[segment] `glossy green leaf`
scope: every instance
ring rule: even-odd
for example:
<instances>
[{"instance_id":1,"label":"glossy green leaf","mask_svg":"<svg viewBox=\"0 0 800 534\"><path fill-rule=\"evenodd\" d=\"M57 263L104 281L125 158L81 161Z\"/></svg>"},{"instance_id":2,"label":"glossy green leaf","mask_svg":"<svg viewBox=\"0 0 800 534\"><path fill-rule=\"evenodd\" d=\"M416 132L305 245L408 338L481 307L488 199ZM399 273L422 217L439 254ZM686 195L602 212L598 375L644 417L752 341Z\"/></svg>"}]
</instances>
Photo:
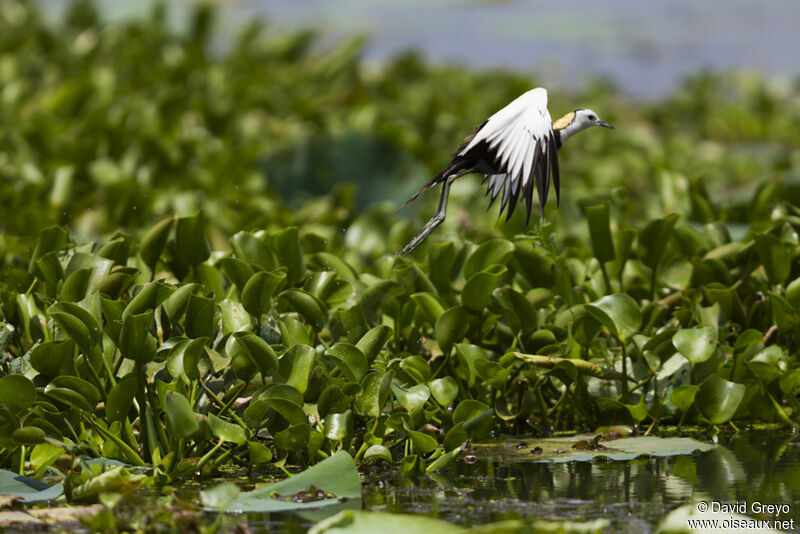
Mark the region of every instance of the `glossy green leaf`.
<instances>
[{"instance_id":1,"label":"glossy green leaf","mask_svg":"<svg viewBox=\"0 0 800 534\"><path fill-rule=\"evenodd\" d=\"M134 315L128 315L123 321L122 328L120 335L119 349L123 357L131 359L140 364L146 363L150 361L155 357L156 349L156 341L150 333L149 330L153 321L153 311L148 311L143 313Z\"/></svg>"},{"instance_id":2,"label":"glossy green leaf","mask_svg":"<svg viewBox=\"0 0 800 534\"><path fill-rule=\"evenodd\" d=\"M167 391L165 399L165 409L167 430L172 437L179 438L188 438L199 429L199 424L188 400L184 395L171 391Z\"/></svg>"},{"instance_id":3,"label":"glossy green leaf","mask_svg":"<svg viewBox=\"0 0 800 534\"><path fill-rule=\"evenodd\" d=\"M132 406L137 387L137 379L136 374L132 373L119 380L109 393L105 405L106 415L111 422L119 421L123 421L128 415Z\"/></svg>"},{"instance_id":4,"label":"glossy green leaf","mask_svg":"<svg viewBox=\"0 0 800 534\"><path fill-rule=\"evenodd\" d=\"M324 416L323 422L324 434L326 438L339 441L344 439L352 432L353 418L351 410L348 410L343 413L330 413Z\"/></svg>"},{"instance_id":5,"label":"glossy green leaf","mask_svg":"<svg viewBox=\"0 0 800 534\"><path fill-rule=\"evenodd\" d=\"M161 221L152 227L143 237L139 249L139 254L147 266L153 271L164 249L168 237L174 223L174 219L170 217Z\"/></svg>"},{"instance_id":6,"label":"glossy green leaf","mask_svg":"<svg viewBox=\"0 0 800 534\"><path fill-rule=\"evenodd\" d=\"M783 284L788 277L791 271L791 253L789 248L776 236L769 234L757 234L754 239L755 243L755 247L763 267L771 284Z\"/></svg>"},{"instance_id":7,"label":"glossy green leaf","mask_svg":"<svg viewBox=\"0 0 800 534\"><path fill-rule=\"evenodd\" d=\"M492 293L498 286L507 271L506 267L501 265L492 265L482 271L477 272L470 277L465 284L462 291L462 302L465 308L474 313L479 313L488 307L491 299Z\"/></svg>"},{"instance_id":8,"label":"glossy green leaf","mask_svg":"<svg viewBox=\"0 0 800 534\"><path fill-rule=\"evenodd\" d=\"M366 374L368 370L368 361L362 352L355 346L348 343L337 343L325 352L326 356L331 359L336 366L349 381L356 382L360 382Z\"/></svg>"},{"instance_id":9,"label":"glossy green leaf","mask_svg":"<svg viewBox=\"0 0 800 534\"><path fill-rule=\"evenodd\" d=\"M629 295L621 293L607 295L587 306L586 311L595 319L608 329L616 337L623 341L637 333L641 325L642 319L641 313L638 305Z\"/></svg>"},{"instance_id":10,"label":"glossy green leaf","mask_svg":"<svg viewBox=\"0 0 800 534\"><path fill-rule=\"evenodd\" d=\"M94 316L77 304L66 302L59 302L54 304L48 309L48 313L76 344L85 355L91 354L93 347L99 342L102 332L98 323Z\"/></svg>"},{"instance_id":11,"label":"glossy green leaf","mask_svg":"<svg viewBox=\"0 0 800 534\"><path fill-rule=\"evenodd\" d=\"M339 451L323 461L292 477L250 492L241 493L226 509L230 512L265 513L326 507L340 503L343 499L361 501L361 480L353 460L347 452ZM307 492L313 487L331 496L322 499L304 502L300 499L291 499L292 495Z\"/></svg>"},{"instance_id":12,"label":"glossy green leaf","mask_svg":"<svg viewBox=\"0 0 800 534\"><path fill-rule=\"evenodd\" d=\"M408 412L415 412L421 409L430 396L430 391L428 387L424 385L418 385L408 388L404 388L396 384L392 384L392 390L399 404Z\"/></svg>"},{"instance_id":13,"label":"glossy green leaf","mask_svg":"<svg viewBox=\"0 0 800 534\"><path fill-rule=\"evenodd\" d=\"M467 280L476 273L484 270L494 264L504 264L514 251L514 244L504 239L491 239L483 243L468 257L464 266L464 275Z\"/></svg>"},{"instance_id":14,"label":"glossy green leaf","mask_svg":"<svg viewBox=\"0 0 800 534\"><path fill-rule=\"evenodd\" d=\"M616 257L614 242L611 233L609 215L609 205L606 203L595 206L587 207L585 211L589 231L593 254L601 262L613 261Z\"/></svg>"},{"instance_id":15,"label":"glossy green leaf","mask_svg":"<svg viewBox=\"0 0 800 534\"><path fill-rule=\"evenodd\" d=\"M256 335L250 332L237 332L233 336L239 346L259 371L266 376L273 376L277 371L279 367L279 360L273 349L262 339Z\"/></svg>"},{"instance_id":16,"label":"glossy green leaf","mask_svg":"<svg viewBox=\"0 0 800 534\"><path fill-rule=\"evenodd\" d=\"M730 420L744 397L746 386L728 381L713 373L700 385L695 397L695 406L701 414L713 424L721 424Z\"/></svg>"},{"instance_id":17,"label":"glossy green leaf","mask_svg":"<svg viewBox=\"0 0 800 534\"><path fill-rule=\"evenodd\" d=\"M191 338L197 338L204 337L213 338L215 329L215 308L213 299L191 294L188 299L187 307L184 322L186 334Z\"/></svg>"},{"instance_id":18,"label":"glossy green leaf","mask_svg":"<svg viewBox=\"0 0 800 534\"><path fill-rule=\"evenodd\" d=\"M297 227L289 227L275 233L270 236L270 241L278 261L279 265L287 267L287 284L292 287L298 282L305 277L305 262L300 241Z\"/></svg>"},{"instance_id":19,"label":"glossy green leaf","mask_svg":"<svg viewBox=\"0 0 800 534\"><path fill-rule=\"evenodd\" d=\"M468 327L469 316L465 307L461 306L455 306L444 312L437 320L434 327L434 336L441 349L444 353L448 353L454 344L462 340L467 333Z\"/></svg>"},{"instance_id":20,"label":"glossy green leaf","mask_svg":"<svg viewBox=\"0 0 800 534\"><path fill-rule=\"evenodd\" d=\"M451 376L445 376L445 377L435 379L429 382L428 386L434 399L442 406L447 406L457 398L459 392L458 383Z\"/></svg>"},{"instance_id":21,"label":"glossy green leaf","mask_svg":"<svg viewBox=\"0 0 800 534\"><path fill-rule=\"evenodd\" d=\"M364 355L369 363L377 356L379 352L386 344L392 335L392 331L391 327L384 325L379 325L374 327L362 336L356 344L356 346Z\"/></svg>"},{"instance_id":22,"label":"glossy green leaf","mask_svg":"<svg viewBox=\"0 0 800 534\"><path fill-rule=\"evenodd\" d=\"M27 378L21 375L8 375L0 378L0 403L13 412L23 414L28 410L36 399L36 392L33 383Z\"/></svg>"},{"instance_id":23,"label":"glossy green leaf","mask_svg":"<svg viewBox=\"0 0 800 534\"><path fill-rule=\"evenodd\" d=\"M51 486L39 481L4 469L0 469L0 495L7 496L17 496L24 503L33 503L50 501L59 498L63 493L63 486L59 483Z\"/></svg>"},{"instance_id":24,"label":"glossy green leaf","mask_svg":"<svg viewBox=\"0 0 800 534\"><path fill-rule=\"evenodd\" d=\"M681 216L673 213L662 218L651 221L642 229L638 236L638 246L642 250L641 257L643 263L652 269L656 269L660 263L676 222Z\"/></svg>"},{"instance_id":25,"label":"glossy green leaf","mask_svg":"<svg viewBox=\"0 0 800 534\"><path fill-rule=\"evenodd\" d=\"M190 216L178 218L175 225L175 244L177 254L181 261L190 266L195 266L206 260L210 254L210 247L205 234L205 224L201 213Z\"/></svg>"},{"instance_id":26,"label":"glossy green leaf","mask_svg":"<svg viewBox=\"0 0 800 534\"><path fill-rule=\"evenodd\" d=\"M682 329L677 331L672 338L672 342L676 349L694 365L708 360L713 354L716 348L718 335L716 327L700 327L689 329Z\"/></svg>"},{"instance_id":27,"label":"glossy green leaf","mask_svg":"<svg viewBox=\"0 0 800 534\"><path fill-rule=\"evenodd\" d=\"M247 281L242 290L242 304L250 314L259 317L264 313L270 309L270 300L279 286L283 283L286 278L286 273L279 271L271 272L265 271L261 271L251 276Z\"/></svg>"},{"instance_id":28,"label":"glossy green leaf","mask_svg":"<svg viewBox=\"0 0 800 534\"><path fill-rule=\"evenodd\" d=\"M47 377L53 377L66 374L75 374L73 357L76 345L70 338L62 341L45 342L36 346L31 350L30 357L31 366L39 373Z\"/></svg>"},{"instance_id":29,"label":"glossy green leaf","mask_svg":"<svg viewBox=\"0 0 800 534\"><path fill-rule=\"evenodd\" d=\"M314 349L306 345L296 345L280 358L279 367L282 376L287 377L286 383L294 388L304 395L308 387L310 375L315 362L316 355Z\"/></svg>"},{"instance_id":30,"label":"glossy green leaf","mask_svg":"<svg viewBox=\"0 0 800 534\"><path fill-rule=\"evenodd\" d=\"M208 422L211 432L217 437L225 441L240 445L244 444L247 440L247 436L243 428L235 424L224 421L212 413L208 413Z\"/></svg>"},{"instance_id":31,"label":"glossy green leaf","mask_svg":"<svg viewBox=\"0 0 800 534\"><path fill-rule=\"evenodd\" d=\"M290 308L294 310L309 324L316 330L320 330L324 326L327 316L327 311L324 305L316 298L304 291L296 289L290 289L283 292L279 295L279 299L287 304Z\"/></svg>"}]
</instances>

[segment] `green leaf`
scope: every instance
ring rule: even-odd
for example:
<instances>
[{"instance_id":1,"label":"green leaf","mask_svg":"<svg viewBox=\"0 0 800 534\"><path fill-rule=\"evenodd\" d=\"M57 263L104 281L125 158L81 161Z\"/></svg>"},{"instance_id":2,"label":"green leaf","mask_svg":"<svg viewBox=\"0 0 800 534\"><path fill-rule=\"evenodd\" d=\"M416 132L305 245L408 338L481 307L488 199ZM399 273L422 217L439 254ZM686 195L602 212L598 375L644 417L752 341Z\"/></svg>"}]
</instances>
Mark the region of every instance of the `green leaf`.
<instances>
[{"instance_id":1,"label":"green leaf","mask_svg":"<svg viewBox=\"0 0 800 534\"><path fill-rule=\"evenodd\" d=\"M391 463L393 460L391 452L383 445L376 444L370 446L364 453L363 459L365 462L368 461L378 459Z\"/></svg>"},{"instance_id":2,"label":"green leaf","mask_svg":"<svg viewBox=\"0 0 800 534\"><path fill-rule=\"evenodd\" d=\"M93 411L101 399L100 391L92 384L85 380L75 376L60 376L54 378L47 387L45 391L50 391L54 388L60 388L74 391L81 396Z\"/></svg>"},{"instance_id":3,"label":"green leaf","mask_svg":"<svg viewBox=\"0 0 800 534\"><path fill-rule=\"evenodd\" d=\"M611 233L609 215L609 205L605 203L600 205L587 207L585 211L589 230L593 253L595 257L601 262L613 261L616 257L614 244Z\"/></svg>"},{"instance_id":4,"label":"green leaf","mask_svg":"<svg viewBox=\"0 0 800 534\"><path fill-rule=\"evenodd\" d=\"M394 375L392 371L385 373L374 371L367 374L361 382L362 392L356 396L354 407L357 413L372 417L378 417L381 413L391 393L391 386Z\"/></svg>"},{"instance_id":5,"label":"green leaf","mask_svg":"<svg viewBox=\"0 0 800 534\"><path fill-rule=\"evenodd\" d=\"M480 376L478 369L483 363L488 362L488 357L485 351L478 346L466 343L460 343L455 346L458 365L456 369L457 376L464 379L469 387L475 385Z\"/></svg>"},{"instance_id":6,"label":"green leaf","mask_svg":"<svg viewBox=\"0 0 800 534\"><path fill-rule=\"evenodd\" d=\"M279 360L273 349L262 339L251 332L237 332L232 335L237 344L259 371L265 376L273 376L277 371L279 367Z\"/></svg>"},{"instance_id":7,"label":"green leaf","mask_svg":"<svg viewBox=\"0 0 800 534\"><path fill-rule=\"evenodd\" d=\"M431 293L422 292L416 293L410 295L411 300L415 302L417 306L422 312L425 317L430 324L434 324L440 316L444 313L445 309L443 302L440 297Z\"/></svg>"},{"instance_id":8,"label":"green leaf","mask_svg":"<svg viewBox=\"0 0 800 534\"><path fill-rule=\"evenodd\" d=\"M224 421L212 413L208 413L208 419L209 427L212 433L217 437L223 440L239 445L245 444L247 436L244 429L237 425Z\"/></svg>"},{"instance_id":9,"label":"green leaf","mask_svg":"<svg viewBox=\"0 0 800 534\"><path fill-rule=\"evenodd\" d=\"M25 503L32 503L50 501L59 498L63 493L63 488L61 483L51 486L39 481L4 469L0 469L0 495L9 496L15 496Z\"/></svg>"},{"instance_id":10,"label":"green leaf","mask_svg":"<svg viewBox=\"0 0 800 534\"><path fill-rule=\"evenodd\" d=\"M492 265L483 270L474 274L468 279L463 288L462 293L462 304L469 310L475 313L480 313L489 305L493 291L497 288L501 281L507 270L505 266L499 265Z\"/></svg>"},{"instance_id":11,"label":"green leaf","mask_svg":"<svg viewBox=\"0 0 800 534\"><path fill-rule=\"evenodd\" d=\"M743 384L739 384L725 380L716 374L712 374L700 385L695 397L695 405L699 412L714 425L725 423L732 418L744 397L746 388Z\"/></svg>"},{"instance_id":12,"label":"green leaf","mask_svg":"<svg viewBox=\"0 0 800 534\"><path fill-rule=\"evenodd\" d=\"M205 354L205 347L209 338L198 338L191 340L183 339L172 347L167 358L167 369L172 377L178 378L181 377L188 383L199 378L202 374L199 368L199 364L203 355Z\"/></svg>"},{"instance_id":13,"label":"green leaf","mask_svg":"<svg viewBox=\"0 0 800 534\"><path fill-rule=\"evenodd\" d=\"M165 398L165 406L167 430L172 437L179 438L188 438L199 429L199 425L188 399L180 393L172 391L167 391Z\"/></svg>"},{"instance_id":14,"label":"green leaf","mask_svg":"<svg viewBox=\"0 0 800 534\"><path fill-rule=\"evenodd\" d=\"M421 409L430 396L430 391L428 387L420 384L406 389L396 384L392 384L391 388L397 400L404 409L408 412L414 413Z\"/></svg>"},{"instance_id":15,"label":"green leaf","mask_svg":"<svg viewBox=\"0 0 800 534\"><path fill-rule=\"evenodd\" d=\"M502 239L490 239L481 244L467 259L464 268L464 276L467 280L476 273L484 270L494 264L505 264L508 259L514 251L514 244L509 241Z\"/></svg>"},{"instance_id":16,"label":"green leaf","mask_svg":"<svg viewBox=\"0 0 800 534\"><path fill-rule=\"evenodd\" d=\"M349 381L360 383L363 378L367 373L369 365L367 360L363 353L355 346L348 343L337 343L325 352L326 356L332 359L334 363Z\"/></svg>"},{"instance_id":17,"label":"green leaf","mask_svg":"<svg viewBox=\"0 0 800 534\"><path fill-rule=\"evenodd\" d=\"M465 399L459 403L453 412L452 419L454 425L460 425L473 438L478 440L487 438L493 423L492 417L493 411L490 407L479 401L472 399Z\"/></svg>"},{"instance_id":18,"label":"green leaf","mask_svg":"<svg viewBox=\"0 0 800 534\"><path fill-rule=\"evenodd\" d=\"M529 300L521 293L508 286L504 286L496 288L492 293L492 303L498 310L492 309L493 313L498 313L505 319L509 326L514 331L518 331L525 335L531 333L536 327L538 322L535 309Z\"/></svg>"},{"instance_id":19,"label":"green leaf","mask_svg":"<svg viewBox=\"0 0 800 534\"><path fill-rule=\"evenodd\" d=\"M140 244L139 254L146 265L153 271L162 253L173 224L175 220L171 217L159 222L150 229L144 236Z\"/></svg>"},{"instance_id":20,"label":"green leaf","mask_svg":"<svg viewBox=\"0 0 800 534\"><path fill-rule=\"evenodd\" d=\"M192 294L189 296L184 323L186 333L189 338L198 338L202 337L215 338L215 319L214 315L215 309L213 298L208 298Z\"/></svg>"},{"instance_id":21,"label":"green leaf","mask_svg":"<svg viewBox=\"0 0 800 534\"><path fill-rule=\"evenodd\" d=\"M348 435L352 432L353 422L353 414L349 409L342 413L329 413L324 417L323 422L324 434L326 438L333 440L340 441L346 439Z\"/></svg>"},{"instance_id":22,"label":"green leaf","mask_svg":"<svg viewBox=\"0 0 800 534\"><path fill-rule=\"evenodd\" d=\"M77 302L82 300L87 294L94 269L92 266L76 270L67 276L59 292L59 297L61 301Z\"/></svg>"},{"instance_id":23,"label":"green leaf","mask_svg":"<svg viewBox=\"0 0 800 534\"><path fill-rule=\"evenodd\" d=\"M355 500L356 506L360 508L361 490L361 480L352 457L346 451L339 451L319 463L292 477L256 490L240 494L227 508L227 512L267 513L325 507L339 504L344 500ZM311 490L313 487L332 496L306 502L299 498L293 498Z\"/></svg>"},{"instance_id":24,"label":"green leaf","mask_svg":"<svg viewBox=\"0 0 800 534\"><path fill-rule=\"evenodd\" d=\"M271 243L279 264L287 268L287 284L292 287L305 277L305 262L299 237L297 227L289 227L274 233L270 237Z\"/></svg>"},{"instance_id":25,"label":"green leaf","mask_svg":"<svg viewBox=\"0 0 800 534\"><path fill-rule=\"evenodd\" d=\"M36 392L33 383L27 378L21 375L8 375L0 378L0 402L12 412L22 415L31 407L36 399Z\"/></svg>"},{"instance_id":26,"label":"green leaf","mask_svg":"<svg viewBox=\"0 0 800 534\"><path fill-rule=\"evenodd\" d=\"M304 395L308 387L311 372L315 363L316 353L312 347L305 345L295 345L285 354L281 358L279 362L279 368L282 376L288 377L286 383Z\"/></svg>"},{"instance_id":27,"label":"green leaf","mask_svg":"<svg viewBox=\"0 0 800 534\"><path fill-rule=\"evenodd\" d=\"M124 357L135 361L140 364L151 362L156 355L156 341L150 333L149 330L153 320L153 311L151 310L140 314L129 315L123 319L122 329L120 333L119 349Z\"/></svg>"},{"instance_id":28,"label":"green leaf","mask_svg":"<svg viewBox=\"0 0 800 534\"><path fill-rule=\"evenodd\" d=\"M38 372L44 376L50 378L65 374L75 374L74 361L73 359L76 345L70 338L60 341L45 342L36 346L31 350L30 357L31 366Z\"/></svg>"},{"instance_id":29,"label":"green leaf","mask_svg":"<svg viewBox=\"0 0 800 534\"><path fill-rule=\"evenodd\" d=\"M236 286L241 292L249 280L256 272L250 264L243 260L235 257L226 257L218 259L216 264L224 273Z\"/></svg>"},{"instance_id":30,"label":"green leaf","mask_svg":"<svg viewBox=\"0 0 800 534\"><path fill-rule=\"evenodd\" d=\"M69 236L65 229L59 226L50 226L41 231L32 254L29 266L29 269L32 273L37 260L43 256L51 252L57 252L69 243Z\"/></svg>"},{"instance_id":31,"label":"green leaf","mask_svg":"<svg viewBox=\"0 0 800 534\"><path fill-rule=\"evenodd\" d=\"M786 246L778 237L770 234L757 234L754 239L755 243L755 247L762 265L766 272L769 282L774 285L784 283L788 277L791 271L791 249Z\"/></svg>"},{"instance_id":32,"label":"green leaf","mask_svg":"<svg viewBox=\"0 0 800 534\"><path fill-rule=\"evenodd\" d=\"M269 463L273 457L272 453L263 443L252 441L248 441L248 461L250 465L257 466Z\"/></svg>"},{"instance_id":33,"label":"green leaf","mask_svg":"<svg viewBox=\"0 0 800 534\"><path fill-rule=\"evenodd\" d=\"M410 439L413 444L416 451L422 454L427 454L433 451L437 448L438 444L437 440L431 436L423 433L411 430L407 430Z\"/></svg>"},{"instance_id":34,"label":"green leaf","mask_svg":"<svg viewBox=\"0 0 800 534\"><path fill-rule=\"evenodd\" d=\"M462 340L468 331L469 314L463 306L454 306L443 313L437 320L434 327L434 336L441 349L445 354L449 353L453 345L457 342Z\"/></svg>"},{"instance_id":35,"label":"green leaf","mask_svg":"<svg viewBox=\"0 0 800 534\"><path fill-rule=\"evenodd\" d=\"M651 269L656 269L660 263L676 222L680 218L680 214L670 214L663 218L650 221L641 231L638 236L638 244L640 249L642 249L641 256L642 262Z\"/></svg>"},{"instance_id":36,"label":"green leaf","mask_svg":"<svg viewBox=\"0 0 800 534\"><path fill-rule=\"evenodd\" d=\"M445 376L445 377L435 379L429 382L428 386L434 399L445 408L457 398L459 392L458 383L451 376Z\"/></svg>"},{"instance_id":37,"label":"green leaf","mask_svg":"<svg viewBox=\"0 0 800 534\"><path fill-rule=\"evenodd\" d=\"M391 327L384 325L378 325L371 329L358 340L356 346L364 355L369 363L375 358L391 337L393 332Z\"/></svg>"},{"instance_id":38,"label":"green leaf","mask_svg":"<svg viewBox=\"0 0 800 534\"><path fill-rule=\"evenodd\" d=\"M203 213L199 212L191 216L178 218L176 222L176 228L175 243L177 255L180 260L187 265L191 266L195 266L206 260L210 255L210 247L205 234L205 225L202 214Z\"/></svg>"},{"instance_id":39,"label":"green leaf","mask_svg":"<svg viewBox=\"0 0 800 534\"><path fill-rule=\"evenodd\" d=\"M119 380L109 393L105 405L106 415L110 422L120 421L124 421L131 409L137 386L137 377L135 373L131 373Z\"/></svg>"},{"instance_id":40,"label":"green leaf","mask_svg":"<svg viewBox=\"0 0 800 534\"><path fill-rule=\"evenodd\" d=\"M94 316L80 306L76 304L68 302L58 302L48 308L48 315L53 318L56 322L76 344L84 355L90 355L94 346L99 342L103 332Z\"/></svg>"},{"instance_id":41,"label":"green leaf","mask_svg":"<svg viewBox=\"0 0 800 534\"><path fill-rule=\"evenodd\" d=\"M283 283L286 278L286 273L282 271L269 272L267 271L259 271L248 279L242 290L241 300L242 304L248 312L255 317L259 317L270 309L270 301L276 289Z\"/></svg>"},{"instance_id":42,"label":"green leaf","mask_svg":"<svg viewBox=\"0 0 800 534\"><path fill-rule=\"evenodd\" d=\"M448 468L456 459L463 449L459 446L451 450L440 456L426 467L426 473L431 473Z\"/></svg>"},{"instance_id":43,"label":"green leaf","mask_svg":"<svg viewBox=\"0 0 800 534\"><path fill-rule=\"evenodd\" d=\"M623 342L634 334L638 332L642 319L641 313L637 304L629 295L621 293L607 295L586 306L586 311L595 319L608 329L612 334Z\"/></svg>"},{"instance_id":44,"label":"green leaf","mask_svg":"<svg viewBox=\"0 0 800 534\"><path fill-rule=\"evenodd\" d=\"M695 397L700 386L694 385L682 385L673 390L670 395L670 400L681 412L687 412L694 403Z\"/></svg>"},{"instance_id":45,"label":"green leaf","mask_svg":"<svg viewBox=\"0 0 800 534\"><path fill-rule=\"evenodd\" d=\"M301 317L317 331L322 329L327 319L327 311L324 305L317 299L308 293L304 291L296 289L288 289L279 295L280 300L287 303L289 307L296 311Z\"/></svg>"},{"instance_id":46,"label":"green leaf","mask_svg":"<svg viewBox=\"0 0 800 534\"><path fill-rule=\"evenodd\" d=\"M25 426L18 428L12 433L11 438L13 442L19 445L31 445L40 444L44 442L46 434L41 428L33 426Z\"/></svg>"},{"instance_id":47,"label":"green leaf","mask_svg":"<svg viewBox=\"0 0 800 534\"><path fill-rule=\"evenodd\" d=\"M222 331L223 335L229 334L244 330L249 330L252 325L251 317L240 303L229 299L224 299L219 303L219 307L221 319Z\"/></svg>"},{"instance_id":48,"label":"green leaf","mask_svg":"<svg viewBox=\"0 0 800 534\"><path fill-rule=\"evenodd\" d=\"M238 258L256 265L262 269L271 270L277 269L277 264L274 255L267 245L263 240L248 232L239 232L230 238L231 247Z\"/></svg>"},{"instance_id":49,"label":"green leaf","mask_svg":"<svg viewBox=\"0 0 800 534\"><path fill-rule=\"evenodd\" d=\"M672 338L672 342L676 349L694 365L708 360L713 354L716 349L718 332L717 327L701 327L703 328L682 329L677 331Z\"/></svg>"}]
</instances>

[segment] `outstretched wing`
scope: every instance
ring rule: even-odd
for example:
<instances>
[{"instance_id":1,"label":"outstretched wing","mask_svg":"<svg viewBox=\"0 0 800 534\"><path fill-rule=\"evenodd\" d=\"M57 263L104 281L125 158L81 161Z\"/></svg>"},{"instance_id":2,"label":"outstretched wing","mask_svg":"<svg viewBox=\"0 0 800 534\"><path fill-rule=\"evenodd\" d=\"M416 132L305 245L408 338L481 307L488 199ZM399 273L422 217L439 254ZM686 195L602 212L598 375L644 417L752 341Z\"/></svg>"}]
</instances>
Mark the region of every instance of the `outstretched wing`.
<instances>
[{"instance_id":1,"label":"outstretched wing","mask_svg":"<svg viewBox=\"0 0 800 534\"><path fill-rule=\"evenodd\" d=\"M485 143L500 172L492 177L489 187L493 199L498 197L501 185L504 189L501 212L508 206L507 220L511 216L521 193L527 204L527 216L529 220L532 204L533 187L536 183L540 206L546 205L551 175L558 198L560 191L556 144L550 115L547 109L547 91L540 87L525 93L493 115L458 154L463 156L481 143Z\"/></svg>"}]
</instances>

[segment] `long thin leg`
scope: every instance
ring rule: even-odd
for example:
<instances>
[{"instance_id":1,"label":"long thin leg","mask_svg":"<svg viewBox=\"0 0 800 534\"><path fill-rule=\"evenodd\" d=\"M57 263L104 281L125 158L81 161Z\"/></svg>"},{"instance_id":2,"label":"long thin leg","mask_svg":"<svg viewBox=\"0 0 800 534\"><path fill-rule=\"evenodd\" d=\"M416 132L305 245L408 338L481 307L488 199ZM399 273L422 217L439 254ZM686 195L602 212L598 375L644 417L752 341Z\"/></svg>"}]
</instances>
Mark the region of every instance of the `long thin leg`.
<instances>
[{"instance_id":1,"label":"long thin leg","mask_svg":"<svg viewBox=\"0 0 800 534\"><path fill-rule=\"evenodd\" d=\"M450 187L453 181L457 178L471 171L464 171L460 173L451 175L444 181L437 211L431 219L426 224L419 233L399 252L399 255L404 256L409 254L419 246L435 228L445 220Z\"/></svg>"}]
</instances>

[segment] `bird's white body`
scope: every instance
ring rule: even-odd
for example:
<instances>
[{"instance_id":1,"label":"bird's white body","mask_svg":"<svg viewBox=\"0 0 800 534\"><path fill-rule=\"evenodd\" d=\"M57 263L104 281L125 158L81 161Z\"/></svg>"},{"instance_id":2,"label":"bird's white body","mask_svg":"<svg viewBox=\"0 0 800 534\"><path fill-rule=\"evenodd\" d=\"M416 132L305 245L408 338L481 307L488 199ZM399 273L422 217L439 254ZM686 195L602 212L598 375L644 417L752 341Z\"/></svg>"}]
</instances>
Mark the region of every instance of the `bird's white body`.
<instances>
[{"instance_id":1,"label":"bird's white body","mask_svg":"<svg viewBox=\"0 0 800 534\"><path fill-rule=\"evenodd\" d=\"M511 216L518 200L523 197L527 205L527 216L529 220L533 201L533 187L535 183L543 216L552 177L557 199L560 192L560 182L557 150L574 134L592 126L614 127L598 119L595 113L588 109L578 109L563 116L554 123L547 108L548 102L547 90L540 87L524 93L478 126L473 133L456 152L448 165L405 203L413 201L421 192L441 183L443 187L437 212L421 231L399 254L409 254L445 219L450 184L458 177L473 172L484 174L484 181L488 180L487 195L491 195L492 204L503 190L500 212L508 207L507 218Z\"/></svg>"},{"instance_id":2,"label":"bird's white body","mask_svg":"<svg viewBox=\"0 0 800 534\"><path fill-rule=\"evenodd\" d=\"M533 179L532 169L537 145L539 145L542 153L547 154L547 143L551 140L552 122L547 106L548 100L547 91L543 88L537 88L523 94L489 118L485 125L481 128L470 142L459 154L463 156L482 141L488 142L490 148L496 151L500 166L506 169L503 178L509 180L512 189L527 185L528 181ZM517 180L521 180L521 184L517 185Z\"/></svg>"}]
</instances>

